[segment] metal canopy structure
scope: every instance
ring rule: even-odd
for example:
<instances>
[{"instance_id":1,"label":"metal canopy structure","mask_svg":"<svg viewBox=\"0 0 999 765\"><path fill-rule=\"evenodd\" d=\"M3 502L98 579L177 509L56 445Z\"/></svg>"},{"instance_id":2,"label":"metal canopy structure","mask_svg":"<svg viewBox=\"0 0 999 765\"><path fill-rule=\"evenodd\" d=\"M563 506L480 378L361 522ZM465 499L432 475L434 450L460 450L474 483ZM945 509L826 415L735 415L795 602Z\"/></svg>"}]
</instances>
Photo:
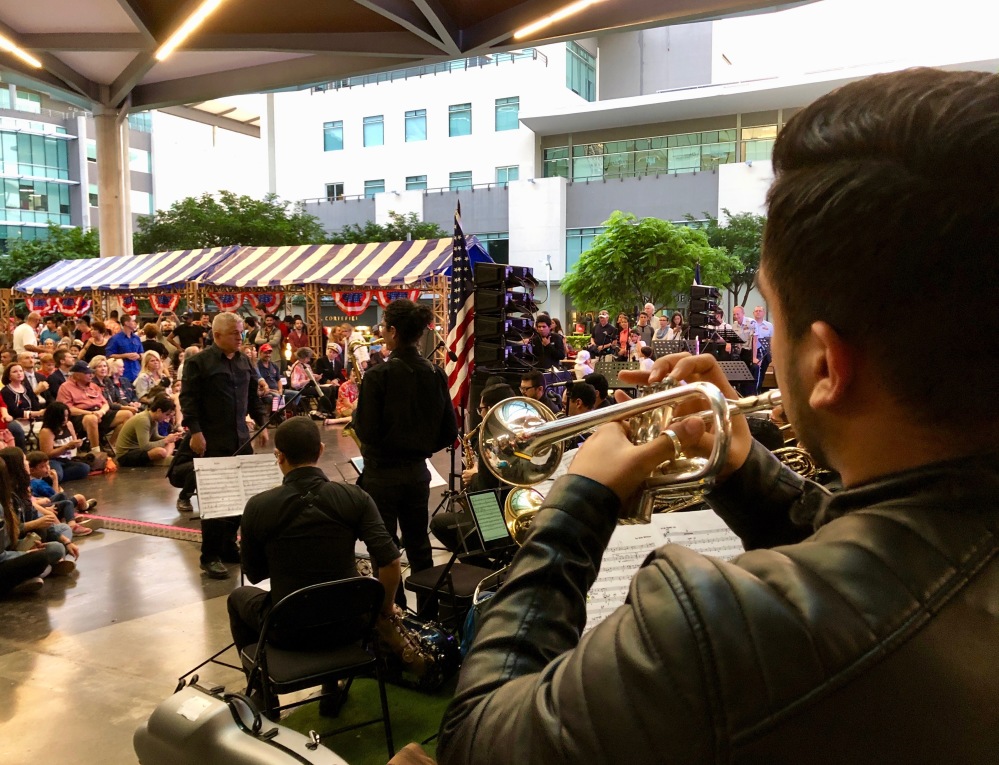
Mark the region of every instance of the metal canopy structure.
<instances>
[{"instance_id":1,"label":"metal canopy structure","mask_svg":"<svg viewBox=\"0 0 999 765\"><path fill-rule=\"evenodd\" d=\"M284 0L226 0L165 61L156 60L156 51L201 4L201 0L36 0L4 3L0 9L0 34L42 63L40 70L6 52L0 52L0 67L8 80L10 75L41 84L85 108L135 111L207 101L236 94L287 88L377 71L490 53L610 31L643 28L773 8L779 4L762 0L600 0L582 10L515 41L514 32L569 5L571 0Z\"/></svg>"}]
</instances>

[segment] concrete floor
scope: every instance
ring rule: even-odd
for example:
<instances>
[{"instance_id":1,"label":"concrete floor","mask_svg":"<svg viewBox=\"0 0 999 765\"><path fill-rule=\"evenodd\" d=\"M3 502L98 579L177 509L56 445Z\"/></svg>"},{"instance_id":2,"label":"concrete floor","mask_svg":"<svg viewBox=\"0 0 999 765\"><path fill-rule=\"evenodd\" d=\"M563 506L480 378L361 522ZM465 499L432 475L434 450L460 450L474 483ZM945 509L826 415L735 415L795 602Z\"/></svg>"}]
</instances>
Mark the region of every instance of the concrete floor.
<instances>
[{"instance_id":1,"label":"concrete floor","mask_svg":"<svg viewBox=\"0 0 999 765\"><path fill-rule=\"evenodd\" d=\"M201 573L197 543L106 529L81 540L78 571L67 578L49 578L41 592L0 600L0 764L15 765L52 761L88 765L136 763L131 741L134 730L145 721L159 702L171 695L180 676L231 641L224 598L240 582L236 565L230 580L210 580ZM200 522L175 510L178 490L169 486L160 468L128 469L70 484L68 488L99 500L95 514L195 528ZM339 425L324 427L325 452L321 465L332 480L355 478L347 459L359 453L353 441L341 437ZM241 687L242 673L212 665L200 674L231 689ZM446 451L435 456L433 463L445 478L450 465ZM438 505L440 489L431 491L431 511Z\"/></svg>"}]
</instances>

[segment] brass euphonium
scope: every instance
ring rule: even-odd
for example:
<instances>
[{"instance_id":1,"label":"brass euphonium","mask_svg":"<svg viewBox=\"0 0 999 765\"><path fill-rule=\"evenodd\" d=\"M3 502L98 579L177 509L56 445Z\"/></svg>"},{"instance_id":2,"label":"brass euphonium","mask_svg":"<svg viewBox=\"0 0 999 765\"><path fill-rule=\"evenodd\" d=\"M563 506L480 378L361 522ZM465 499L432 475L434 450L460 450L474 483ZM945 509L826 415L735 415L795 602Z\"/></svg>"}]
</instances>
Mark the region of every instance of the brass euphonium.
<instances>
[{"instance_id":1,"label":"brass euphonium","mask_svg":"<svg viewBox=\"0 0 999 765\"><path fill-rule=\"evenodd\" d=\"M659 386L645 396L556 421L548 408L532 398L516 397L500 402L486 414L481 425L479 444L482 463L502 481L527 491L511 491L506 504L507 523L515 539L525 534L542 500L539 493L529 488L551 476L562 460L563 441L607 422L627 420L630 440L634 443L643 443L665 434L669 426L689 417L700 417L715 435L711 454L705 458L689 458L681 454L660 466L644 483L639 501L626 509L618 521L624 523L650 523L656 496L699 495L711 487L727 456L731 441L731 417L771 408L780 402L780 391L734 400L727 400L717 387L705 381L674 387ZM692 399L702 399L707 407L694 414L673 417L674 407Z\"/></svg>"}]
</instances>

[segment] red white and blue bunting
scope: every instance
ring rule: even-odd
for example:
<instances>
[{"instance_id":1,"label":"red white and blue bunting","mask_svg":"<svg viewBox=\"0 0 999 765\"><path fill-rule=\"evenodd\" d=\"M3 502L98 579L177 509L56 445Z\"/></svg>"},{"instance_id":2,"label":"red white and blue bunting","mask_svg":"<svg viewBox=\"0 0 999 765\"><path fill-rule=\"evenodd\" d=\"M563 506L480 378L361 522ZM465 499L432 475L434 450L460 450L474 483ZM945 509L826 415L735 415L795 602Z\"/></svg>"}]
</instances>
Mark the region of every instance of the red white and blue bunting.
<instances>
[{"instance_id":1,"label":"red white and blue bunting","mask_svg":"<svg viewBox=\"0 0 999 765\"><path fill-rule=\"evenodd\" d=\"M180 294L159 294L150 296L149 300L152 308L158 315L167 312L174 312L179 302L180 298Z\"/></svg>"},{"instance_id":2,"label":"red white and blue bunting","mask_svg":"<svg viewBox=\"0 0 999 765\"><path fill-rule=\"evenodd\" d=\"M243 292L231 293L225 293L209 292L208 294L222 312L235 312L242 306L245 296Z\"/></svg>"},{"instance_id":3,"label":"red white and blue bunting","mask_svg":"<svg viewBox=\"0 0 999 765\"><path fill-rule=\"evenodd\" d=\"M383 308L386 308L390 302L399 299L406 299L416 302L419 298L421 290L417 289L411 289L409 290L379 290L375 292L378 304Z\"/></svg>"},{"instance_id":4,"label":"red white and blue bunting","mask_svg":"<svg viewBox=\"0 0 999 765\"><path fill-rule=\"evenodd\" d=\"M28 297L26 302L30 311L40 314L42 316L46 316L54 312L57 307L57 300L46 297Z\"/></svg>"},{"instance_id":5,"label":"red white and blue bunting","mask_svg":"<svg viewBox=\"0 0 999 765\"><path fill-rule=\"evenodd\" d=\"M266 314L274 314L282 304L284 296L282 292L257 292L255 293L246 293L246 296L255 309Z\"/></svg>"},{"instance_id":6,"label":"red white and blue bunting","mask_svg":"<svg viewBox=\"0 0 999 765\"><path fill-rule=\"evenodd\" d=\"M137 298L131 295L126 295L124 296L119 296L118 301L121 308L124 313L131 316L139 316L140 310Z\"/></svg>"},{"instance_id":7,"label":"red white and blue bunting","mask_svg":"<svg viewBox=\"0 0 999 765\"><path fill-rule=\"evenodd\" d=\"M360 316L368 307L372 299L372 293L369 291L352 291L350 292L333 292L333 298L335 303L346 316L353 317Z\"/></svg>"}]
</instances>

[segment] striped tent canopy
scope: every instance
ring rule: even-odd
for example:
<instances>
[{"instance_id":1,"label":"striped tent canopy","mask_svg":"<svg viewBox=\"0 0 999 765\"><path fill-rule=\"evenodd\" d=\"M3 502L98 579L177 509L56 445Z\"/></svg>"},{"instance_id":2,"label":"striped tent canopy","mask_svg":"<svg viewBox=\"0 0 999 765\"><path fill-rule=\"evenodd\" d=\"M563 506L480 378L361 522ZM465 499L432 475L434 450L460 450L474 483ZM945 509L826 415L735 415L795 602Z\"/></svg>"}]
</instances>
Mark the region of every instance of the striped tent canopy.
<instances>
[{"instance_id":1,"label":"striped tent canopy","mask_svg":"<svg viewBox=\"0 0 999 765\"><path fill-rule=\"evenodd\" d=\"M236 245L218 248L164 252L143 255L110 257L60 261L38 273L15 284L13 290L30 295L49 295L97 290L124 292L158 289L163 290L180 287L190 281L195 281L239 249Z\"/></svg>"},{"instance_id":2,"label":"striped tent canopy","mask_svg":"<svg viewBox=\"0 0 999 765\"><path fill-rule=\"evenodd\" d=\"M339 245L311 245L276 247L242 247L202 279L205 284L236 289L285 287L315 284L363 288L385 288L412 285L434 276L449 273L452 239L443 239ZM471 236L468 250L475 260L492 260Z\"/></svg>"}]
</instances>

